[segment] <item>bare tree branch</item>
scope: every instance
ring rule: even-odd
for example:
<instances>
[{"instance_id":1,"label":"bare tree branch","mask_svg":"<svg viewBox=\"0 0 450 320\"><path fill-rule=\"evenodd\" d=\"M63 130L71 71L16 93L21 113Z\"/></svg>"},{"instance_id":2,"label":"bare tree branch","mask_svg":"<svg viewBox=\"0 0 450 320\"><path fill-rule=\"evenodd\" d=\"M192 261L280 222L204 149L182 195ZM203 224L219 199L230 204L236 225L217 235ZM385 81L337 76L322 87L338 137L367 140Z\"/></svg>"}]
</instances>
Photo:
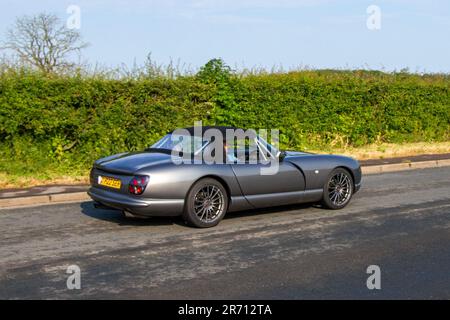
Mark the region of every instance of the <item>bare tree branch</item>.
<instances>
[{"instance_id":1,"label":"bare tree branch","mask_svg":"<svg viewBox=\"0 0 450 320\"><path fill-rule=\"evenodd\" d=\"M56 16L51 14L42 13L38 15L30 17L26 16L18 18L13 27L7 31L6 40L0 49L7 49L11 50L17 54L21 60L33 66L46 73L53 73L75 66L70 61L71 55L79 52L89 45L82 41L80 33L76 30L67 28Z\"/></svg>"}]
</instances>

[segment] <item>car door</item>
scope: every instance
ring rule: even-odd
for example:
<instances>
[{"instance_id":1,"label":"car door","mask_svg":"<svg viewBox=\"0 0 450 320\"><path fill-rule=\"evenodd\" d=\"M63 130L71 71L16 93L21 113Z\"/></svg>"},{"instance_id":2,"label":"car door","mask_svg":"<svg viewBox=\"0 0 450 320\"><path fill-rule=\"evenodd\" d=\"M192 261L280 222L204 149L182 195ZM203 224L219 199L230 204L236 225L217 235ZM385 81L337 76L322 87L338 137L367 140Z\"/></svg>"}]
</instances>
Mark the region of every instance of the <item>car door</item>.
<instances>
[{"instance_id":1,"label":"car door","mask_svg":"<svg viewBox=\"0 0 450 320\"><path fill-rule=\"evenodd\" d=\"M296 166L289 162L280 160L274 154L268 153L260 143L257 143L255 151L258 153L258 157L251 159L251 157L235 157L235 163L230 164L236 176L238 182L245 197L256 208L294 203L300 202L305 186L305 182L303 174ZM267 164L268 157L271 157L272 162ZM269 170L274 174L265 174ZM260 156L264 154L267 156L264 159ZM239 146L235 147L239 150Z\"/></svg>"}]
</instances>

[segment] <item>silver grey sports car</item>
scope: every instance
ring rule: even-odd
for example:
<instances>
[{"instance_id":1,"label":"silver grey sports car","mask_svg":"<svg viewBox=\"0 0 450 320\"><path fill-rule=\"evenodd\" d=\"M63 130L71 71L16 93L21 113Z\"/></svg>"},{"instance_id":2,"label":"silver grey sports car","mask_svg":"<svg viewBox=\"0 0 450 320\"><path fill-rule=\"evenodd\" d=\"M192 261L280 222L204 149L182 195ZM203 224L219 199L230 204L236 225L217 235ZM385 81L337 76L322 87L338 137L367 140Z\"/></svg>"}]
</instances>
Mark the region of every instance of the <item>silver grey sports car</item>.
<instances>
[{"instance_id":1,"label":"silver grey sports car","mask_svg":"<svg viewBox=\"0 0 450 320\"><path fill-rule=\"evenodd\" d=\"M325 208L340 209L348 204L353 194L359 190L361 185L361 169L358 161L348 157L333 155L325 155L279 150L254 131L227 127L206 126L201 128L193 127L179 130L169 133L145 151L118 154L96 160L90 174L91 186L88 193L98 207L119 209L126 213L137 216L174 216L181 215L189 225L197 227L211 227L217 225L227 212L239 211L267 207L308 202L321 202Z\"/></svg>"}]
</instances>

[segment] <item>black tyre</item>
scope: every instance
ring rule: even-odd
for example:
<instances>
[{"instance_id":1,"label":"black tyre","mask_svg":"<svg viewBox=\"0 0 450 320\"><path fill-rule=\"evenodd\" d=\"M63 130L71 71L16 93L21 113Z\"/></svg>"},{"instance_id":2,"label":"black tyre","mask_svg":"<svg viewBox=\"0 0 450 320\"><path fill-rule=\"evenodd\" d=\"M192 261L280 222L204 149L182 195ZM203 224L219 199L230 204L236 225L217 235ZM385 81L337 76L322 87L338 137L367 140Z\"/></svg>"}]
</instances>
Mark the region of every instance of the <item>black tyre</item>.
<instances>
[{"instance_id":1,"label":"black tyre","mask_svg":"<svg viewBox=\"0 0 450 320\"><path fill-rule=\"evenodd\" d=\"M353 179L349 171L343 168L335 168L330 174L323 188L323 198L322 202L324 206L330 209L334 210L343 208L349 203L354 191Z\"/></svg>"},{"instance_id":2,"label":"black tyre","mask_svg":"<svg viewBox=\"0 0 450 320\"><path fill-rule=\"evenodd\" d=\"M215 179L210 178L206 178L198 181L192 186L187 196L183 214L183 218L189 225L201 228L205 228L212 227L218 224L224 216L228 207L228 200L227 193L223 185Z\"/></svg>"}]
</instances>

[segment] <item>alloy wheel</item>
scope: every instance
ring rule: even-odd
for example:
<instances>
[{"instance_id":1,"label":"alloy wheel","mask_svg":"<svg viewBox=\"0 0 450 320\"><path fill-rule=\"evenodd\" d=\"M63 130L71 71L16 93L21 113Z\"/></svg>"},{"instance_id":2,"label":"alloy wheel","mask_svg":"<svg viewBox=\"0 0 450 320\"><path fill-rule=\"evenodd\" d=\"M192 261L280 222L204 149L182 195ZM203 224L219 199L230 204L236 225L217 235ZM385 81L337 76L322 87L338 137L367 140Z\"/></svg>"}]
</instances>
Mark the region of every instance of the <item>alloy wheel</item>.
<instances>
[{"instance_id":1,"label":"alloy wheel","mask_svg":"<svg viewBox=\"0 0 450 320\"><path fill-rule=\"evenodd\" d=\"M208 223L213 221L219 216L220 216L224 209L224 204L225 200L224 195L220 189L216 186L207 184L202 188L195 194L194 203L194 212L200 221Z\"/></svg>"},{"instance_id":2,"label":"alloy wheel","mask_svg":"<svg viewBox=\"0 0 450 320\"><path fill-rule=\"evenodd\" d=\"M328 192L329 200L336 206L342 206L350 199L352 190L351 180L345 172L339 172L334 175L330 178L328 185Z\"/></svg>"}]
</instances>

